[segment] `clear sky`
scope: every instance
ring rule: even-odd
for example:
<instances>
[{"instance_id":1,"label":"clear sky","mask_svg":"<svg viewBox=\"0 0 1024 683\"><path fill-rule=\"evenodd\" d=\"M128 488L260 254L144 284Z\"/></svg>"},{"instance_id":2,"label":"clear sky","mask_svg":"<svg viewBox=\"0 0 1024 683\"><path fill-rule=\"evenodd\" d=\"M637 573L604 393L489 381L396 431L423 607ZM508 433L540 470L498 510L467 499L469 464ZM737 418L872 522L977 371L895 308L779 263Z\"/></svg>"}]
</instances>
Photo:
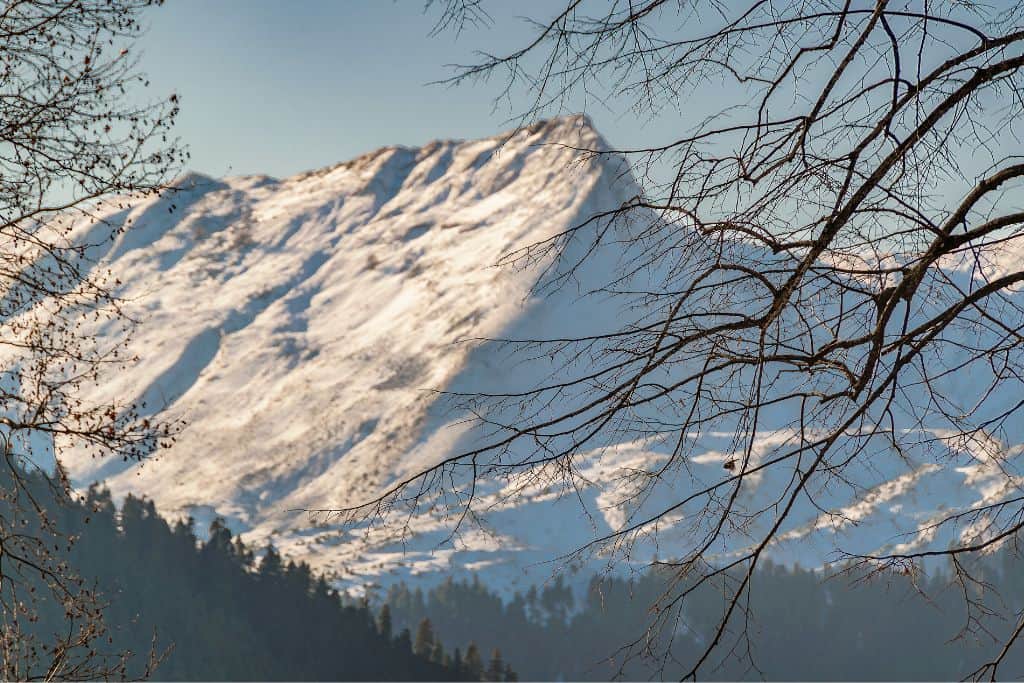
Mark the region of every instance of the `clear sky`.
<instances>
[{"instance_id":1,"label":"clear sky","mask_svg":"<svg viewBox=\"0 0 1024 683\"><path fill-rule=\"evenodd\" d=\"M426 85L451 73L446 64L472 61L476 48L496 52L519 45L530 35L521 15L546 19L558 5L548 0L521 0L490 3L495 19L493 26L455 34L429 35L438 17L438 7L424 14L424 0L174 0L150 12L148 33L139 43L143 69L151 76L153 94L177 91L183 99L178 131L192 151L191 169L214 175L264 173L279 177L336 163L388 144L420 145L435 138L477 138L500 132L517 109L493 107L500 82L450 88ZM660 137L652 127L640 128L632 117L588 106L586 111L613 144L630 144Z\"/></svg>"},{"instance_id":2,"label":"clear sky","mask_svg":"<svg viewBox=\"0 0 1024 683\"><path fill-rule=\"evenodd\" d=\"M533 34L523 16L545 21L558 11L562 0L496 0L484 4L493 17L492 24L455 35L451 32L430 36L441 7L424 12L425 0L172 0L150 11L148 32L139 42L143 68L152 78L153 95L176 91L183 97L178 133L192 149L191 169L213 175L263 173L279 177L336 163L388 144L421 145L436 138L474 138L492 135L509 128L509 120L522 111L526 102L518 98L494 108L494 100L504 82L500 80L451 88L427 84L454 73L446 64L475 62L475 49L501 55L526 43ZM684 111L661 110L653 123L637 119L624 101L609 109L598 103L577 101L565 113L584 110L613 146L643 146L669 141L720 107L721 89L707 88L683 101ZM994 0L996 6L1013 4L1011 0Z\"/></svg>"}]
</instances>

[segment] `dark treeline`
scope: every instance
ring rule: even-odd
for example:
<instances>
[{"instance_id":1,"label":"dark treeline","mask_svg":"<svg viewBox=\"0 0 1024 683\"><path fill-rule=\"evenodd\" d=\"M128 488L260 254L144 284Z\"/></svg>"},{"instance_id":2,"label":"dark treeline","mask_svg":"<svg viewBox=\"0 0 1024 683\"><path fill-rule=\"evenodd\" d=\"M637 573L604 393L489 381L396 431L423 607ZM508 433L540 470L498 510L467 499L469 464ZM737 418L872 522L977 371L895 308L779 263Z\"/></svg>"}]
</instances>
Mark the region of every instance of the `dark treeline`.
<instances>
[{"instance_id":1,"label":"dark treeline","mask_svg":"<svg viewBox=\"0 0 1024 683\"><path fill-rule=\"evenodd\" d=\"M200 542L190 522L167 523L150 502L129 496L118 511L107 491L92 487L83 497L50 507L49 515L74 541L67 558L109 601L105 612L115 648L136 652L128 676L144 671L152 646L163 657L153 677L178 680L518 680L608 680L620 672L621 657L610 663L607 657L645 632L651 618L650 608L665 591L665 578L653 573L633 579L595 578L581 596L560 579L505 600L481 581L446 581L427 590L393 585L375 614L363 604L344 599L306 565L288 561L270 548L255 553L218 521L212 523L207 540ZM949 643L968 621L963 594L943 570L912 580L895 574L859 582L846 575L823 582L822 573L768 564L757 573L751 598L750 645L758 670L731 656L721 668L705 670L702 677L714 679L869 679L945 680L963 677L997 651L995 640L970 636ZM698 653L724 607L721 593L710 587L687 598L683 626L675 630L671 660L659 675L676 679ZM1004 551L973 570L1000 590L970 592L1012 619L983 622L997 638L1013 628L1012 617L1024 607L1024 580L1016 554ZM659 676L649 661L628 660L621 672L630 680ZM1024 653L1017 646L1000 668L1001 678L1024 675ZM41 632L63 627L59 610L42 610ZM27 477L41 501L51 490L40 474ZM734 636L744 624L732 623Z\"/></svg>"},{"instance_id":2,"label":"dark treeline","mask_svg":"<svg viewBox=\"0 0 1024 683\"><path fill-rule=\"evenodd\" d=\"M93 487L83 496L47 506L47 512L65 534L78 539L71 545L68 559L84 579L97 587L108 605L104 616L112 637L111 650L132 650L127 676L144 673L150 652L164 656L152 675L155 679L197 680L479 680L479 672L457 665L432 638L431 653L415 653L409 631L396 630L396 635L381 634L373 614L363 605L347 605L322 577L315 576L308 565L287 561L270 548L257 555L219 521L212 523L207 541L200 543L190 522L167 523L150 502L129 496L118 511L107 491ZM43 607L36 628L41 634L66 627L61 610ZM39 500L53 501L53 491L40 474L25 478Z\"/></svg>"},{"instance_id":3,"label":"dark treeline","mask_svg":"<svg viewBox=\"0 0 1024 683\"><path fill-rule=\"evenodd\" d=\"M768 564L756 574L751 600L750 647L758 671L736 657L746 654L746 642L720 668L714 668L729 649L722 650L700 677L721 680L754 679L783 680L947 680L963 678L999 650L992 637L967 636L951 642L968 622L963 594L943 570L917 580L917 587L929 597L923 598L908 577L892 574L862 582L847 573L824 581L820 572ZM584 595L578 596L560 579L505 601L480 581L447 581L424 592L401 584L390 588L385 600L395 625L416 624L426 617L443 638L459 641L475 638L482 648L498 643L524 680L607 680L619 673L624 660L609 661L609 656L644 633L652 618L649 609L666 589L665 579L653 573L631 580L611 578L593 579ZM672 654L677 663L632 659L621 669L626 679L678 678L701 652L701 645L722 614L724 603L721 591L710 588L687 597L683 626L675 630ZM970 591L1011 618L1010 622L992 618L982 622L994 637L1005 636L1013 627L1012 619L1024 605L1024 580L1017 555L1004 551L975 570L1000 591ZM1024 645L1018 645L999 668L1000 677L1019 678L1024 674ZM742 616L731 623L733 637L744 629ZM486 640L479 625L486 624Z\"/></svg>"}]
</instances>

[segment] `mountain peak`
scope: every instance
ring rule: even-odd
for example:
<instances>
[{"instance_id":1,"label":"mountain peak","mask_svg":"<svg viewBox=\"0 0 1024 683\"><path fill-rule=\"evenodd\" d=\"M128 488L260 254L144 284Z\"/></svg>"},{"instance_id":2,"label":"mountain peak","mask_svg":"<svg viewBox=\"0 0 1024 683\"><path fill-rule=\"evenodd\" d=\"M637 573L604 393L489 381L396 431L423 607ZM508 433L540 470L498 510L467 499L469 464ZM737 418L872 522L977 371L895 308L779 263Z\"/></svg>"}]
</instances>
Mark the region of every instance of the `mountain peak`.
<instances>
[{"instance_id":1,"label":"mountain peak","mask_svg":"<svg viewBox=\"0 0 1024 683\"><path fill-rule=\"evenodd\" d=\"M610 148L586 114L571 114L535 121L480 140L448 139L435 139L419 147L400 145L389 145L374 149L347 160L325 167L302 172L290 177L287 181L303 181L313 178L322 178L338 171L364 171L375 168L388 159L404 160L406 164L413 160L419 161L461 146L489 146L492 154L516 156L530 153L532 147L543 145L561 145L571 149L605 152ZM476 159L477 164L483 163L484 159Z\"/></svg>"},{"instance_id":2,"label":"mountain peak","mask_svg":"<svg viewBox=\"0 0 1024 683\"><path fill-rule=\"evenodd\" d=\"M391 484L478 444L485 435L467 425L468 412L450 412L438 392L495 394L533 389L564 366L540 353L515 358L503 344L461 344L469 339L552 339L604 334L636 316L627 299L607 296L607 283L631 261L630 242L586 219L619 207L637 191L615 155L579 154L604 144L588 119L578 115L551 119L482 140L433 142L418 148L386 147L337 166L275 182L253 176L215 181L192 175L172 197L155 198L109 217L110 224L132 223L102 260L126 285L122 294L140 321L129 350L141 363L103 378L89 399L98 404L135 399L165 417L188 420L176 444L142 466L75 456L65 463L77 485L104 479L115 495L146 494L171 515L193 515L201 525L218 515L252 544L271 542L295 559L307 560L344 583L409 579L434 573L485 573L492 582L515 590L525 569L624 526L653 507L668 507L695 481L718 478L733 446L731 431L701 433L679 481L665 474L666 444L620 432L622 441L577 456L581 487L564 501L543 485L521 487L509 500L494 481L475 490L493 516L493 534L465 534L453 545L444 511L421 510L405 521L414 538L394 537L388 529L353 530L313 523L296 509L336 508L366 501ZM801 520L783 532L789 559L813 560L815 535L841 532L869 550L896 514L909 524L930 514L927 508L905 500L990 504L999 468L934 467L876 470L875 489L819 500L794 513ZM789 415L781 408L764 412L754 459L790 442ZM494 268L504 256L543 242L563 245L520 268ZM615 484L655 471L661 487L640 503ZM742 504L770 506L762 478L787 475L775 470L751 479ZM535 294L539 276L572 272L572 285ZM637 282L616 281L618 291L650 292L652 273L636 268ZM836 525L822 519L819 505L835 508ZM602 354L580 354L579 363L601 363ZM608 236L596 249L586 229ZM516 416L488 412L487 419L512 422ZM569 240L550 240L585 223ZM579 515L580 500L593 514ZM561 393L553 404L574 400Z\"/></svg>"},{"instance_id":3,"label":"mountain peak","mask_svg":"<svg viewBox=\"0 0 1024 683\"><path fill-rule=\"evenodd\" d=\"M201 521L216 514L257 543L272 539L279 547L342 575L355 552L351 547L312 545L307 517L288 510L345 504L375 493L399 473L446 456L459 432L435 416L436 390L505 371L475 357L463 339L497 336L520 324L542 333L549 323L530 296L538 270L493 267L503 256L573 227L596 210L615 208L635 189L594 160L581 163L574 147L600 140L586 119L577 115L539 122L514 132L478 140L432 142L418 148L388 146L331 167L276 181L254 175L213 181L194 174L181 179L173 213L151 200L109 219L133 225L104 262L125 284L124 299L137 303L140 321L130 349L142 361L131 369L103 379L93 400L137 399L164 416L188 421L176 444L141 467L76 457L67 464L76 483L104 480L119 497L131 492L148 495L171 514L191 514Z\"/></svg>"},{"instance_id":4,"label":"mountain peak","mask_svg":"<svg viewBox=\"0 0 1024 683\"><path fill-rule=\"evenodd\" d=\"M574 113L539 120L523 127L533 133L539 133L552 138L564 138L571 139L582 135L600 138L600 134L587 114L583 113Z\"/></svg>"}]
</instances>

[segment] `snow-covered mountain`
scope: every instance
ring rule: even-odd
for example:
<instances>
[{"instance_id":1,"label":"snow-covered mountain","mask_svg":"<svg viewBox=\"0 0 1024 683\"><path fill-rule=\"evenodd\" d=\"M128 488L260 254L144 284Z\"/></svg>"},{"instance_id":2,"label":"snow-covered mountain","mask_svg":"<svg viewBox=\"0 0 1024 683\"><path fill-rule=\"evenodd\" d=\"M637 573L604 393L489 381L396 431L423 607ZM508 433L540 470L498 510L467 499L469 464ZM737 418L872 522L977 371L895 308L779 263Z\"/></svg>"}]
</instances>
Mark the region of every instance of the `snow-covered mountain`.
<instances>
[{"instance_id":1,"label":"snow-covered mountain","mask_svg":"<svg viewBox=\"0 0 1024 683\"><path fill-rule=\"evenodd\" d=\"M76 482L106 481L116 496L134 492L151 496L167 515L192 514L202 526L217 514L254 544L270 539L289 555L305 558L343 581L380 581L439 571L480 572L504 587L516 587L525 569L621 525L631 505L596 485L562 498L542 485L524 491L511 502L501 502L496 490L485 531L471 531L443 544L451 521L426 513L409 521L412 539L312 522L303 509L338 507L365 499L393 481L452 454L466 436L465 415L442 412L436 391L528 386L553 368L541 362L526 366L500 345L459 343L481 337L545 338L606 327L621 311L601 297L578 298L587 286L574 281L544 297L530 290L547 262L523 269L493 266L502 256L560 232L597 212L616 208L638 193L624 165L613 158L582 160L572 147L600 147L603 143L585 118L567 116L505 136L470 142L436 142L418 149L387 147L340 165L282 180L251 176L219 180L193 174L178 181L180 190L107 218L133 223L99 260L118 274L141 322L131 346L141 360L133 369L107 377L101 391L141 400L187 422L175 446L142 465L84 458L67 463ZM829 533L863 534L864 543L879 545L898 528L912 527L955 498L967 506L985 497L1000 474L975 462L971 471L928 465L866 471L867 489L847 492L830 501L848 519L828 529ZM633 440L612 451L581 455L581 475L592 482L612 482L618 473L663 459L656 445ZM720 476L730 434L710 434L692 460L691 477ZM789 533L802 540L794 553L812 558L828 549L827 540L816 546L798 526ZM579 277L606 277L611 263L598 258ZM759 440L764 453L788 437L782 430ZM670 553L673 529L663 529L661 554ZM683 484L670 483L658 495L670 501ZM633 560L641 562L659 551L653 544ZM813 507L800 523L816 526ZM594 514L580 514L581 499ZM530 579L547 575L542 565Z\"/></svg>"},{"instance_id":2,"label":"snow-covered mountain","mask_svg":"<svg viewBox=\"0 0 1024 683\"><path fill-rule=\"evenodd\" d=\"M282 180L265 177L213 178L192 174L176 183L181 190L107 218L135 225L115 241L103 259L126 285L121 294L138 304L134 312L142 321L131 347L141 360L131 372L112 374L102 388L112 395L138 398L188 422L174 447L143 464L85 459L68 463L76 482L105 481L117 496L132 491L149 495L169 514L193 514L202 526L215 513L256 540L272 536L284 549L305 556L317 555L319 565L355 564L345 548L321 557L304 514L288 510L336 506L357 500L443 452L456 433L436 425L430 435L423 433L428 409L437 397L429 390L446 388L460 375L504 370L465 366L471 346L459 340L497 335L524 315L548 316L528 295L535 272L493 267L502 255L562 230L594 211L615 207L637 191L613 164L579 163L575 152L560 145L602 144L583 117L570 117L535 126L514 135L469 142L435 142L419 149L388 147L336 166Z\"/></svg>"}]
</instances>

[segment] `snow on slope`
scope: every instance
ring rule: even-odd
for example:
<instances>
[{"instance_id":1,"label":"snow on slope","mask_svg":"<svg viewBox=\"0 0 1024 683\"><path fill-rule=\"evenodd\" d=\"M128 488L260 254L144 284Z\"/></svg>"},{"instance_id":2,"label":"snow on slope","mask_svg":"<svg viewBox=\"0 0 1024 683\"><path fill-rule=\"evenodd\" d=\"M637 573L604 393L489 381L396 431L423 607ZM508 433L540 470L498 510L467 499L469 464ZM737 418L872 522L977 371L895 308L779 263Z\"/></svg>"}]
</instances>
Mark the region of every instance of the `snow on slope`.
<instances>
[{"instance_id":1,"label":"snow on slope","mask_svg":"<svg viewBox=\"0 0 1024 683\"><path fill-rule=\"evenodd\" d=\"M77 482L104 480L117 496L132 491L148 494L168 513L222 514L235 529L259 537L274 534L281 545L306 532L305 517L288 509L346 504L375 491L395 473L411 466L406 453L417 440L435 389L445 387L463 368L470 347L457 340L495 335L534 304L527 300L532 273L491 267L503 254L551 235L596 210L613 208L637 192L612 164L578 164L575 152L549 143L602 144L583 117L570 117L535 126L512 136L469 142L435 142L420 149L385 148L337 166L279 181L268 177L213 179L193 174L178 181L179 191L109 218L113 223L130 217L136 227L122 234L103 258L126 284L122 295L136 302L142 321L131 348L143 359L132 371L107 378L103 392L141 400L189 423L175 446L144 465L82 459L68 463Z\"/></svg>"},{"instance_id":2,"label":"snow on slope","mask_svg":"<svg viewBox=\"0 0 1024 683\"><path fill-rule=\"evenodd\" d=\"M492 267L504 254L555 234L600 211L614 208L637 193L636 187L615 159L581 161L567 145L592 147L604 144L584 117L570 117L539 124L512 136L469 142L436 142L419 149L385 148L338 166L282 180L265 177L214 179L194 174L179 180L180 191L110 217L114 223L130 217L135 225L98 258L118 274L142 321L132 347L142 360L134 369L107 378L102 391L141 400L189 423L175 446L144 465L81 459L68 464L80 484L103 479L118 497L132 491L153 497L166 514L193 514L201 526L218 514L255 544L270 539L290 555L307 559L346 582L384 581L440 571L479 572L497 585L514 588L526 569L625 523L637 506L596 485L564 499L542 485L521 493L514 503L502 502L498 491L480 491L494 501L485 531L468 532L446 545L448 521L425 514L409 521L414 539L312 523L299 509L343 506L365 499L396 478L438 461L468 441L461 417L443 414L433 389L479 390L531 385L551 368L513 363L499 346L472 347L459 340L499 336L539 338L614 326L617 307L570 286L542 299L530 295L539 271ZM874 549L900 526L923 524L939 506L956 499L969 506L988 495L995 479L980 466L983 457L948 466L866 467L864 490L835 493L827 502L845 513L844 520L824 524L809 505L785 537L794 542L788 556L813 563L831 546L807 535L813 529L847 535L864 549ZM665 484L647 504L652 507L677 499L681 490L719 478L731 434L705 434L686 478ZM610 452L582 454L583 475L595 482L609 482L625 470L659 463L659 445L633 440ZM614 266L615 255L604 253L580 273L600 285ZM780 446L791 436L781 429L759 439L760 456ZM674 529L662 528L661 554L670 553ZM653 542L634 559L641 563L659 550ZM753 486L750 507L760 504ZM547 576L541 566L530 579ZM592 514L580 514L581 499Z\"/></svg>"}]
</instances>

